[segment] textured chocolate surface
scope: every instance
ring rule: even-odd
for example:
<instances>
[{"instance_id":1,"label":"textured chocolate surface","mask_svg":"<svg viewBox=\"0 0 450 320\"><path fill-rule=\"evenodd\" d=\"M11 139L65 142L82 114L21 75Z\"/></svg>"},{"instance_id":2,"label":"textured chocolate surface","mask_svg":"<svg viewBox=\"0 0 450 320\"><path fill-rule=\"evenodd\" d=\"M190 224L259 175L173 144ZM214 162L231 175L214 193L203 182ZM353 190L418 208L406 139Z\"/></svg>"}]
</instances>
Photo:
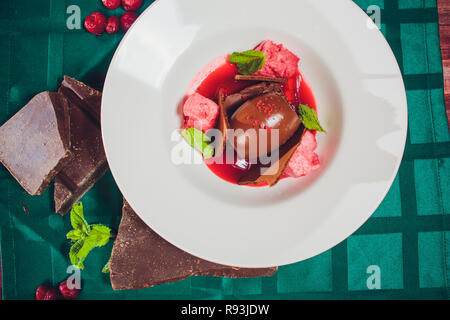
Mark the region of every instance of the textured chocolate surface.
<instances>
[{"instance_id":1,"label":"textured chocolate surface","mask_svg":"<svg viewBox=\"0 0 450 320\"><path fill-rule=\"evenodd\" d=\"M193 256L179 249L163 239L144 223L124 199L123 214L118 233L112 252L110 264L110 276L113 289L117 290L138 289L182 280L192 276L209 276L239 278L270 276L277 272L277 267L267 268L240 268L216 264Z\"/></svg>"},{"instance_id":2,"label":"textured chocolate surface","mask_svg":"<svg viewBox=\"0 0 450 320\"><path fill-rule=\"evenodd\" d=\"M267 84L260 89L254 86L252 92L262 91L262 95L257 95L246 101L234 112L230 119L230 128L237 130L241 130L241 133L235 131L235 137L233 144L239 156L250 160L258 158L265 155L270 151L277 150L293 136L301 124L301 120L298 115L292 108L278 84ZM253 133L246 131L250 129L254 129ZM274 135L278 132L278 136Z\"/></svg>"},{"instance_id":3,"label":"textured chocolate surface","mask_svg":"<svg viewBox=\"0 0 450 320\"><path fill-rule=\"evenodd\" d=\"M56 212L62 215L66 214L70 209L105 173L108 169L107 163L101 136L101 132L98 117L100 113L101 99L101 93L72 78L66 76L60 88L59 92L65 96L69 102L70 126L73 158L63 170L56 176L54 192L55 208Z\"/></svg>"},{"instance_id":4,"label":"textured chocolate surface","mask_svg":"<svg viewBox=\"0 0 450 320\"><path fill-rule=\"evenodd\" d=\"M68 103L65 98L56 93L44 92L37 95L0 128L0 160L14 177L29 194L34 195L42 194L52 179L71 158Z\"/></svg>"}]
</instances>

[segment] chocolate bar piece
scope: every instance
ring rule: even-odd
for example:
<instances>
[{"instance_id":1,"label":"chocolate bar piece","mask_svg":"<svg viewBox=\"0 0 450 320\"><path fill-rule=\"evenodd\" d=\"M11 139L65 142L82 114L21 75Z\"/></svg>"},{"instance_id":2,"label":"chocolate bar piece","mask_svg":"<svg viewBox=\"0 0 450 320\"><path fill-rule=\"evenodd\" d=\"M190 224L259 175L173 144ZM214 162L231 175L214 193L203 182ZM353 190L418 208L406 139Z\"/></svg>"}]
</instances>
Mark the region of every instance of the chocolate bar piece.
<instances>
[{"instance_id":1,"label":"chocolate bar piece","mask_svg":"<svg viewBox=\"0 0 450 320\"><path fill-rule=\"evenodd\" d=\"M106 158L102 141L99 119L101 100L101 92L97 91L78 81L69 77L65 76L60 88L58 92L66 97L69 103L70 124L73 159L68 164L55 178L54 197L56 212L62 215L66 214L79 199L105 174L108 169Z\"/></svg>"},{"instance_id":2,"label":"chocolate bar piece","mask_svg":"<svg viewBox=\"0 0 450 320\"><path fill-rule=\"evenodd\" d=\"M277 267L267 268L240 268L222 265L200 259L185 252L171 244L159 236L141 220L124 199L123 214L118 233L112 252L110 264L110 276L113 289L118 290L140 289L166 283L179 281L192 276L207 276L239 278L270 276L277 272Z\"/></svg>"},{"instance_id":3,"label":"chocolate bar piece","mask_svg":"<svg viewBox=\"0 0 450 320\"><path fill-rule=\"evenodd\" d=\"M50 182L59 171L70 161L72 154L70 150L70 133L68 103L64 97L56 93L42 92L35 97L0 128L0 160L3 164L28 193L32 195L38 195L43 193Z\"/></svg>"}]
</instances>

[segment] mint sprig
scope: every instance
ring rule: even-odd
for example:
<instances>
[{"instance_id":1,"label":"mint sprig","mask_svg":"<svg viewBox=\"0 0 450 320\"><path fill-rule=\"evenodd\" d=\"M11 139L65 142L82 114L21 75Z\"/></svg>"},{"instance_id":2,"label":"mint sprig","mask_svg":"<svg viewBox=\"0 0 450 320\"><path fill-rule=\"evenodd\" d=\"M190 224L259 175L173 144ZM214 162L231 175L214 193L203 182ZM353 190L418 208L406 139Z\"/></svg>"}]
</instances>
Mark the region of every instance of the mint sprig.
<instances>
[{"instance_id":1,"label":"mint sprig","mask_svg":"<svg viewBox=\"0 0 450 320\"><path fill-rule=\"evenodd\" d=\"M266 59L266 55L259 51L251 50L241 52L234 52L229 59L229 62L233 63L237 65L239 74L244 75L250 75L255 73L260 70L264 66Z\"/></svg>"},{"instance_id":2,"label":"mint sprig","mask_svg":"<svg viewBox=\"0 0 450 320\"><path fill-rule=\"evenodd\" d=\"M83 212L83 206L81 202L78 202L72 209L70 213L71 222L73 229L67 233L66 237L72 241L72 245L69 252L69 255L72 265L81 269L84 269L84 261L88 255L94 248L106 245L111 237L111 230L109 227L99 224L89 225L87 221L85 220Z\"/></svg>"},{"instance_id":3,"label":"mint sprig","mask_svg":"<svg viewBox=\"0 0 450 320\"><path fill-rule=\"evenodd\" d=\"M300 104L298 112L301 119L305 128L312 130L317 130L317 131L326 133L326 132L322 127L318 119L316 111L312 108L308 107L310 106Z\"/></svg>"},{"instance_id":4,"label":"mint sprig","mask_svg":"<svg viewBox=\"0 0 450 320\"><path fill-rule=\"evenodd\" d=\"M210 146L211 139L201 131L193 127L189 127L184 129L181 133L185 140L194 148L202 153L205 159L208 159L214 156L214 148Z\"/></svg>"},{"instance_id":5,"label":"mint sprig","mask_svg":"<svg viewBox=\"0 0 450 320\"><path fill-rule=\"evenodd\" d=\"M108 260L108 261L105 265L102 270L102 273L106 273L104 274L110 273L110 261L112 260Z\"/></svg>"}]
</instances>

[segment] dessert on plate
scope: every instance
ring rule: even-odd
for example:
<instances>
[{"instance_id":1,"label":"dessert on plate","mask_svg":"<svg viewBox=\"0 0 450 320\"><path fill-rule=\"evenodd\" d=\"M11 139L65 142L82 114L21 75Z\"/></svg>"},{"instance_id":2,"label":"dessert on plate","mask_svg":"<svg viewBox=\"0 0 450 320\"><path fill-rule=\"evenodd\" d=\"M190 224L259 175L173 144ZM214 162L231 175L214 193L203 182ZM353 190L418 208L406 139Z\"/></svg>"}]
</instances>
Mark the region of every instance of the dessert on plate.
<instances>
[{"instance_id":1,"label":"dessert on plate","mask_svg":"<svg viewBox=\"0 0 450 320\"><path fill-rule=\"evenodd\" d=\"M183 103L183 120L182 135L191 146L201 152L208 168L221 178L234 184L252 186L273 186L284 178L291 177L296 178L304 176L320 168L319 158L315 151L317 147L316 135L318 131L325 132L318 119L316 105L312 91L299 69L299 58L281 44L277 44L270 40L265 40L251 50L224 55L208 63L192 80Z\"/></svg>"}]
</instances>

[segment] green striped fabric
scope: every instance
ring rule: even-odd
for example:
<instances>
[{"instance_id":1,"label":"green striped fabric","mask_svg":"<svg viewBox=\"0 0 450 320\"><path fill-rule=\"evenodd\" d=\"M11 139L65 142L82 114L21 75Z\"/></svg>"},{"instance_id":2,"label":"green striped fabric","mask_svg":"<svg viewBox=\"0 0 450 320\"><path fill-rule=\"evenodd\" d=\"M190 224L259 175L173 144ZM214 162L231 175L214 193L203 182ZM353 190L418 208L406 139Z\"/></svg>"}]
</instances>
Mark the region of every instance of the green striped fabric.
<instances>
[{"instance_id":1,"label":"green striped fabric","mask_svg":"<svg viewBox=\"0 0 450 320\"><path fill-rule=\"evenodd\" d=\"M355 0L364 11L380 8L381 29L394 51L404 76L409 108L409 131L404 159L394 183L386 198L371 218L352 236L327 252L303 262L281 267L276 275L268 278L244 279L230 279L199 277L143 290L114 292L111 288L108 275L102 274L101 269L109 258L112 243L91 253L85 263L86 268L82 273L83 289L80 299L196 299L200 298L335 299L449 299L450 269L450 140L443 97L443 75L439 45L438 18L436 0ZM69 30L66 25L68 7L73 4L78 5L83 17L96 10L105 11L100 0L49 0L15 1L3 1L0 15L0 124L5 121L38 92L56 89L64 74L78 78L95 87L101 88L107 68L121 35L96 37L80 29ZM61 217L52 212L52 186L41 197L32 197L26 194L5 169L0 167L0 242L4 299L33 299L36 288L42 283L57 284L67 277L66 269L70 264L67 254L69 249L65 234L71 229L69 216ZM109 172L83 199L86 217L89 222L102 223L116 228L120 222L122 199ZM116 9L117 14L123 13L122 9Z\"/></svg>"}]
</instances>

